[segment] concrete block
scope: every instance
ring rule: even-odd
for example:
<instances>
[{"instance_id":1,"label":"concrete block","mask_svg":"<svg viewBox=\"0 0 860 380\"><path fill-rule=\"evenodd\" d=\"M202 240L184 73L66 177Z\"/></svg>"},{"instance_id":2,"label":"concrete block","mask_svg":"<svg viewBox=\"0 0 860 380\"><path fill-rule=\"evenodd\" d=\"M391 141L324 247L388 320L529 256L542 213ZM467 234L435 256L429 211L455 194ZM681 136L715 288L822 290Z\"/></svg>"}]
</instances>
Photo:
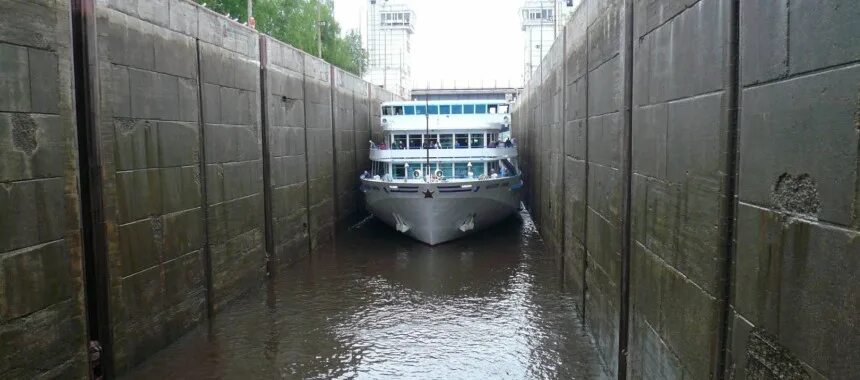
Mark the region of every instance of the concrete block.
<instances>
[{"instance_id":1,"label":"concrete block","mask_svg":"<svg viewBox=\"0 0 860 380\"><path fill-rule=\"evenodd\" d=\"M593 210L589 208L587 218L587 228L586 232L587 236L586 244L589 256L587 260L589 266L593 265L599 265L602 271L604 271L614 285L620 281L621 265L620 251L621 249L621 231L611 223Z\"/></svg>"},{"instance_id":2,"label":"concrete block","mask_svg":"<svg viewBox=\"0 0 860 380\"><path fill-rule=\"evenodd\" d=\"M720 309L718 301L687 279L684 275L664 266L666 272L663 278L663 298L661 303L662 317L662 330L660 334L668 345L678 356L689 378L707 378L717 364L719 352L714 352L712 348L717 347Z\"/></svg>"},{"instance_id":3,"label":"concrete block","mask_svg":"<svg viewBox=\"0 0 860 380\"><path fill-rule=\"evenodd\" d=\"M197 35L198 25L198 10L194 3L186 0L169 0L169 27L170 29L193 37Z\"/></svg>"},{"instance_id":4,"label":"concrete block","mask_svg":"<svg viewBox=\"0 0 860 380\"><path fill-rule=\"evenodd\" d=\"M669 159L667 149L669 123L668 106L664 103L651 106L634 108L632 126L632 167L634 172L656 178L667 179L667 168ZM684 128L705 128L694 125L682 125L675 126L674 131ZM691 148L676 147L686 155L694 154ZM678 132L677 136L673 136L677 141L687 137L684 132ZM687 162L682 162L674 165L682 166ZM682 123L691 121L688 119L678 122ZM679 118L687 114L675 115ZM706 144L706 141L701 141L700 145ZM680 152L676 152L676 156L682 155ZM699 162L699 166L708 164ZM699 142L693 139L693 143Z\"/></svg>"},{"instance_id":5,"label":"concrete block","mask_svg":"<svg viewBox=\"0 0 860 380\"><path fill-rule=\"evenodd\" d=\"M799 73L860 60L860 25L856 22L860 15L860 4L851 0L839 0L824 2L809 0L790 1L788 10L790 17L788 39L790 55L789 64L791 73Z\"/></svg>"},{"instance_id":6,"label":"concrete block","mask_svg":"<svg viewBox=\"0 0 860 380\"><path fill-rule=\"evenodd\" d=\"M57 53L33 49L28 49L29 61L30 104L32 112L57 114L59 111L59 72Z\"/></svg>"},{"instance_id":7,"label":"concrete block","mask_svg":"<svg viewBox=\"0 0 860 380\"><path fill-rule=\"evenodd\" d=\"M192 304L185 307L192 315L182 315L174 311L181 311L181 308L173 308L166 310L173 320L177 320L175 329L179 332L186 331L195 325L197 320L202 318L204 311L204 266L202 254L200 250L189 253L164 263L165 291L164 291L166 307L188 303ZM172 334L168 332L166 336L175 335L174 339L180 338L179 334Z\"/></svg>"},{"instance_id":8,"label":"concrete block","mask_svg":"<svg viewBox=\"0 0 860 380\"><path fill-rule=\"evenodd\" d=\"M168 120L179 120L179 93L177 77L153 72L130 69L129 75L131 90L131 102L132 116L136 118L142 118Z\"/></svg>"},{"instance_id":9,"label":"concrete block","mask_svg":"<svg viewBox=\"0 0 860 380\"><path fill-rule=\"evenodd\" d=\"M632 71L632 100L635 113L637 106L647 105L654 100L651 92L657 90L653 87L659 83L651 84L652 71L651 64L653 59L651 53L654 48L654 38L633 39L633 53L631 58L633 67ZM635 116L633 121L636 122ZM655 70L660 70L656 67Z\"/></svg>"},{"instance_id":10,"label":"concrete block","mask_svg":"<svg viewBox=\"0 0 860 380\"><path fill-rule=\"evenodd\" d=\"M736 252L733 263L734 267L733 308L746 319L757 326L773 331L777 331L779 313L781 258L785 243L782 238L782 230L779 215L764 209L741 202L738 205Z\"/></svg>"},{"instance_id":11,"label":"concrete block","mask_svg":"<svg viewBox=\"0 0 860 380\"><path fill-rule=\"evenodd\" d=\"M660 26L697 2L697 0L645 0L635 2L633 11L634 17L634 32L636 37L641 37ZM709 2L715 0L705 0Z\"/></svg>"},{"instance_id":12,"label":"concrete block","mask_svg":"<svg viewBox=\"0 0 860 380\"><path fill-rule=\"evenodd\" d=\"M854 252L860 252L860 232L779 215L769 210L741 203L739 218L739 233L736 269L737 277L736 296L739 312L754 323L759 322L776 335L780 342L801 360L828 378L843 378L856 372L857 364L842 359L858 354L857 301L858 285L854 278L860 262Z\"/></svg>"},{"instance_id":13,"label":"concrete block","mask_svg":"<svg viewBox=\"0 0 860 380\"><path fill-rule=\"evenodd\" d=\"M197 38L209 44L201 44L201 47L205 46L212 47L212 45L221 45L223 33L222 27L219 15L212 11L202 7L199 7L197 13Z\"/></svg>"},{"instance_id":14,"label":"concrete block","mask_svg":"<svg viewBox=\"0 0 860 380\"><path fill-rule=\"evenodd\" d=\"M300 99L296 99L275 95L267 97L269 101L268 110L269 122L271 126L278 126L298 128L305 128L304 102Z\"/></svg>"},{"instance_id":15,"label":"concrete block","mask_svg":"<svg viewBox=\"0 0 860 380\"><path fill-rule=\"evenodd\" d=\"M41 376L56 376L60 378L86 378L89 373L84 361L85 353L84 325L76 310L74 300L66 300L0 326L0 365L0 373L6 378L37 378ZM41 333L33 334L34 330Z\"/></svg>"},{"instance_id":16,"label":"concrete block","mask_svg":"<svg viewBox=\"0 0 860 380\"><path fill-rule=\"evenodd\" d=\"M17 113L0 113L0 182L15 181L37 178L57 177L65 174L66 137L65 126L60 117L52 115L40 115Z\"/></svg>"},{"instance_id":17,"label":"concrete block","mask_svg":"<svg viewBox=\"0 0 860 380\"><path fill-rule=\"evenodd\" d=\"M159 173L161 189L162 211L166 213L176 212L193 208L199 207L201 203L199 176L199 170L197 165L192 166L174 167L159 169Z\"/></svg>"},{"instance_id":18,"label":"concrete block","mask_svg":"<svg viewBox=\"0 0 860 380\"><path fill-rule=\"evenodd\" d=\"M289 216L293 216L299 214L305 215L307 212L307 192L306 185L304 182L276 188L273 190L272 203L272 216L276 218L285 218Z\"/></svg>"},{"instance_id":19,"label":"concrete block","mask_svg":"<svg viewBox=\"0 0 860 380\"><path fill-rule=\"evenodd\" d=\"M116 0L106 4L110 9L114 9L123 13L136 17L138 16L138 2L141 0Z\"/></svg>"},{"instance_id":20,"label":"concrete block","mask_svg":"<svg viewBox=\"0 0 860 380\"><path fill-rule=\"evenodd\" d=\"M41 180L23 181L11 183L5 183L0 186L0 215L4 216L0 221L0 252L6 252L57 240L62 239L66 226L64 194L64 178L52 178Z\"/></svg>"},{"instance_id":21,"label":"concrete block","mask_svg":"<svg viewBox=\"0 0 860 380\"><path fill-rule=\"evenodd\" d=\"M188 36L162 28L154 28L154 66L156 71L176 76L187 78L197 78L196 42L193 37Z\"/></svg>"},{"instance_id":22,"label":"concrete block","mask_svg":"<svg viewBox=\"0 0 860 380\"><path fill-rule=\"evenodd\" d=\"M587 103L588 99L587 88L587 80L585 77L581 77L570 84L565 86L564 90L565 102L564 109L565 121L569 121L583 119L587 116Z\"/></svg>"},{"instance_id":23,"label":"concrete block","mask_svg":"<svg viewBox=\"0 0 860 380\"><path fill-rule=\"evenodd\" d=\"M588 149L588 162L614 168L621 168L622 147L623 143L621 116L618 112L596 117L592 117L588 119L587 135Z\"/></svg>"},{"instance_id":24,"label":"concrete block","mask_svg":"<svg viewBox=\"0 0 860 380\"><path fill-rule=\"evenodd\" d=\"M587 69L587 59L586 50L588 41L586 32L587 28L585 21L585 12L581 9L577 9L574 13L570 21L565 29L566 36L565 41L566 43L565 52L568 56L564 57L566 85L570 84L577 80L585 74Z\"/></svg>"},{"instance_id":25,"label":"concrete block","mask_svg":"<svg viewBox=\"0 0 860 380\"><path fill-rule=\"evenodd\" d=\"M277 128L270 128L271 137L270 142L270 154L275 157L284 156L297 156L305 154L305 132L304 128L290 127L281 127Z\"/></svg>"},{"instance_id":26,"label":"concrete block","mask_svg":"<svg viewBox=\"0 0 860 380\"><path fill-rule=\"evenodd\" d=\"M224 196L225 200L236 199L259 193L262 191L262 166L261 161L245 161L241 162L236 162L226 163L222 165L223 171L221 186L223 186Z\"/></svg>"},{"instance_id":27,"label":"concrete block","mask_svg":"<svg viewBox=\"0 0 860 380\"><path fill-rule=\"evenodd\" d=\"M768 3L756 2L744 2L740 4L740 59L742 63L740 69L741 83L748 85L772 80L786 75L788 70L788 0L779 0Z\"/></svg>"},{"instance_id":28,"label":"concrete block","mask_svg":"<svg viewBox=\"0 0 860 380\"><path fill-rule=\"evenodd\" d=\"M62 30L63 25L68 26L67 18L56 18L56 14L62 12L65 5L54 3L27 1L20 1L10 2L0 3L0 41L8 42L12 44L52 50L59 45L65 45L67 41L56 38L58 30Z\"/></svg>"},{"instance_id":29,"label":"concrete block","mask_svg":"<svg viewBox=\"0 0 860 380\"><path fill-rule=\"evenodd\" d=\"M258 62L249 60L249 58L236 56L235 59L239 60L235 66L236 68L236 87L248 91L259 93L260 77L260 68ZM257 48L255 44L255 52Z\"/></svg>"},{"instance_id":30,"label":"concrete block","mask_svg":"<svg viewBox=\"0 0 860 380\"><path fill-rule=\"evenodd\" d=\"M177 340L193 329L205 320L206 314L205 298L202 289L192 288L187 291L182 302L167 308L164 313L172 317L163 324L165 338L167 342L172 342ZM186 271L192 264L166 268L169 273L170 279L176 279L179 281L191 282L195 279L189 280L190 270ZM178 276L172 274L174 273L180 273L184 276ZM171 287L174 285L167 285L166 286ZM192 260L189 256L188 261Z\"/></svg>"},{"instance_id":31,"label":"concrete block","mask_svg":"<svg viewBox=\"0 0 860 380\"><path fill-rule=\"evenodd\" d=\"M616 377L618 344L618 324L619 290L617 284L617 277L607 274L599 264L597 264L589 251L588 264L586 271L586 281L588 288L585 301L585 321L596 344L598 354L605 363L605 367L608 377Z\"/></svg>"},{"instance_id":32,"label":"concrete block","mask_svg":"<svg viewBox=\"0 0 860 380\"><path fill-rule=\"evenodd\" d=\"M728 131L723 114L725 106L723 92L672 102L668 104L667 151L666 158L667 178L676 183L682 183L688 178L694 176L718 180L722 178L725 165L727 147L725 145Z\"/></svg>"},{"instance_id":33,"label":"concrete block","mask_svg":"<svg viewBox=\"0 0 860 380\"><path fill-rule=\"evenodd\" d=\"M120 172L116 173L116 186L119 215L118 222L122 224L142 219L152 215L158 215L162 214L162 189L160 171L157 169L147 169L145 170L139 170Z\"/></svg>"},{"instance_id":34,"label":"concrete block","mask_svg":"<svg viewBox=\"0 0 860 380\"><path fill-rule=\"evenodd\" d=\"M809 214L822 220L843 225L849 225L858 211L853 203L856 193L858 136L855 120L857 104L857 84L860 79L860 67L852 66L744 90L740 118L740 131L739 196L741 200L783 210L787 212Z\"/></svg>"},{"instance_id":35,"label":"concrete block","mask_svg":"<svg viewBox=\"0 0 860 380\"><path fill-rule=\"evenodd\" d=\"M632 379L681 379L691 376L684 369L678 358L665 343L655 329L634 310L631 316L631 327L629 348L628 377Z\"/></svg>"},{"instance_id":36,"label":"concrete block","mask_svg":"<svg viewBox=\"0 0 860 380\"><path fill-rule=\"evenodd\" d=\"M205 144L206 154L205 158L207 163L219 163L233 161L238 155L238 147L236 142L239 131L239 127L216 124L205 124Z\"/></svg>"},{"instance_id":37,"label":"concrete block","mask_svg":"<svg viewBox=\"0 0 860 380\"><path fill-rule=\"evenodd\" d=\"M170 24L170 9L168 0L144 0L142 1L138 1L137 16L144 20L163 27L168 27Z\"/></svg>"},{"instance_id":38,"label":"concrete block","mask_svg":"<svg viewBox=\"0 0 860 380\"><path fill-rule=\"evenodd\" d=\"M593 163L588 163L588 207L598 213L615 227L619 226L621 218L621 210L622 176L620 170Z\"/></svg>"},{"instance_id":39,"label":"concrete block","mask_svg":"<svg viewBox=\"0 0 860 380\"><path fill-rule=\"evenodd\" d=\"M256 229L237 235L225 244L212 248L213 268L213 286L215 294L214 300L216 311L221 310L226 304L245 292L252 286L257 286L265 275L265 253L263 249L263 235L260 230Z\"/></svg>"},{"instance_id":40,"label":"concrete block","mask_svg":"<svg viewBox=\"0 0 860 380\"><path fill-rule=\"evenodd\" d=\"M118 230L120 244L119 249L122 276L129 276L146 269L151 268L159 264L162 258L163 219L159 216L153 216L120 226L119 225Z\"/></svg>"},{"instance_id":41,"label":"concrete block","mask_svg":"<svg viewBox=\"0 0 860 380\"><path fill-rule=\"evenodd\" d=\"M728 0L708 0L699 2L647 36L637 46L648 51L636 52L635 57L642 59L647 55L649 59L648 79L637 79L637 83L641 86L647 85L647 89L642 87L643 94L638 99L637 104L649 104L712 92L722 87L724 74L727 66L725 62L728 26ZM637 73L646 73L637 69Z\"/></svg>"},{"instance_id":42,"label":"concrete block","mask_svg":"<svg viewBox=\"0 0 860 380\"><path fill-rule=\"evenodd\" d=\"M662 331L662 302L667 273L665 268L666 262L651 252L641 243L635 242L632 247L630 281L630 295L631 314L656 331Z\"/></svg>"},{"instance_id":43,"label":"concrete block","mask_svg":"<svg viewBox=\"0 0 860 380\"><path fill-rule=\"evenodd\" d=\"M191 121L198 122L200 114L198 96L198 83L196 79L190 79L178 78L179 113L179 120L186 121Z\"/></svg>"},{"instance_id":44,"label":"concrete block","mask_svg":"<svg viewBox=\"0 0 860 380\"><path fill-rule=\"evenodd\" d=\"M691 178L680 191L684 204L680 219L679 230L674 234L677 240L678 248L676 259L672 264L691 281L711 295L719 294L723 286L722 279L725 265L724 254L721 248L720 226L725 218L725 211L723 207L724 195L720 192L723 186L719 181L703 178Z\"/></svg>"},{"instance_id":45,"label":"concrete block","mask_svg":"<svg viewBox=\"0 0 860 380\"><path fill-rule=\"evenodd\" d=\"M109 80L104 80L102 84L105 92L109 94L109 99L106 99L109 103L111 107L110 111L113 117L122 118L128 118L132 117L131 106L130 82L128 68L124 66L116 65L111 65L110 75Z\"/></svg>"},{"instance_id":46,"label":"concrete block","mask_svg":"<svg viewBox=\"0 0 860 380\"><path fill-rule=\"evenodd\" d=\"M679 248L679 241L682 206L682 187L657 180L649 179L640 175L634 175L632 179L633 183L632 194L632 209L631 213L633 238L649 251L671 265L676 265Z\"/></svg>"},{"instance_id":47,"label":"concrete block","mask_svg":"<svg viewBox=\"0 0 860 380\"><path fill-rule=\"evenodd\" d=\"M588 116L597 116L609 113L620 111L622 92L622 79L620 67L621 62L620 56L616 56L590 71L587 84L588 90L587 103L588 101Z\"/></svg>"},{"instance_id":48,"label":"concrete block","mask_svg":"<svg viewBox=\"0 0 860 380\"><path fill-rule=\"evenodd\" d=\"M66 248L64 241L51 242L0 255L0 322L5 322L37 311L67 299L72 296L70 274Z\"/></svg>"},{"instance_id":49,"label":"concrete block","mask_svg":"<svg viewBox=\"0 0 860 380\"><path fill-rule=\"evenodd\" d=\"M280 41L274 39L268 36L263 36L267 41L267 45L269 49L269 65L279 66L279 68L289 70L299 74L303 74L304 56L303 58L304 53L297 49Z\"/></svg>"},{"instance_id":50,"label":"concrete block","mask_svg":"<svg viewBox=\"0 0 860 380\"><path fill-rule=\"evenodd\" d=\"M272 159L272 165L273 169L272 174L272 182L273 186L282 186L305 182L307 178L306 171L306 164L304 156L285 156Z\"/></svg>"},{"instance_id":51,"label":"concrete block","mask_svg":"<svg viewBox=\"0 0 860 380\"><path fill-rule=\"evenodd\" d=\"M132 67L144 70L155 70L155 35L157 27L147 22L131 17L125 17L126 37L119 42L125 45L124 54L119 61L112 61L115 63L120 63ZM124 36L109 36L107 38L121 38Z\"/></svg>"},{"instance_id":52,"label":"concrete block","mask_svg":"<svg viewBox=\"0 0 860 380\"><path fill-rule=\"evenodd\" d=\"M161 274L161 268L156 266L147 269L122 278L122 301L124 311L128 316L127 323L130 325L153 323L158 321L157 316L161 311L163 307L163 284ZM158 342L153 342L152 347L148 349L153 352L163 345L163 341L159 337ZM138 340L136 345L143 346L148 342ZM159 329L154 329L154 335L159 335Z\"/></svg>"},{"instance_id":53,"label":"concrete block","mask_svg":"<svg viewBox=\"0 0 860 380\"><path fill-rule=\"evenodd\" d=\"M309 185L308 189L310 205L317 205L322 202L333 200L333 176L325 176L323 177L309 179Z\"/></svg>"},{"instance_id":54,"label":"concrete block","mask_svg":"<svg viewBox=\"0 0 860 380\"><path fill-rule=\"evenodd\" d=\"M115 164L117 170L126 170L154 168L159 165L160 142L157 122L135 119L114 119L113 123L115 143ZM167 150L168 154L175 153Z\"/></svg>"},{"instance_id":55,"label":"concrete block","mask_svg":"<svg viewBox=\"0 0 860 380\"><path fill-rule=\"evenodd\" d=\"M236 135L237 139L235 143L237 147L236 149L237 155L234 160L246 161L251 160L260 160L262 156L262 144L259 127L255 125L253 126L236 128Z\"/></svg>"},{"instance_id":56,"label":"concrete block","mask_svg":"<svg viewBox=\"0 0 860 380\"><path fill-rule=\"evenodd\" d=\"M203 83L203 95L204 121L208 123L219 124L221 123L221 87L217 85Z\"/></svg>"},{"instance_id":57,"label":"concrete block","mask_svg":"<svg viewBox=\"0 0 860 380\"><path fill-rule=\"evenodd\" d=\"M164 260L171 260L190 253L195 252L202 248L202 236L203 222L202 213L200 208L195 208L189 210L171 214L164 215L162 218L163 228L162 234L163 238L163 252ZM202 271L202 263L198 269Z\"/></svg>"},{"instance_id":58,"label":"concrete block","mask_svg":"<svg viewBox=\"0 0 860 380\"><path fill-rule=\"evenodd\" d=\"M191 165L199 162L199 142L198 131L199 127L197 123L162 122L158 122L157 127L158 157L158 162L161 167Z\"/></svg>"},{"instance_id":59,"label":"concrete block","mask_svg":"<svg viewBox=\"0 0 860 380\"><path fill-rule=\"evenodd\" d=\"M221 103L219 108L221 112L220 118L222 123L226 124L241 125L248 125L254 123L257 112L255 107L256 103L254 100L254 93L237 89L226 87L220 87L220 99Z\"/></svg>"},{"instance_id":60,"label":"concrete block","mask_svg":"<svg viewBox=\"0 0 860 380\"><path fill-rule=\"evenodd\" d=\"M31 111L30 77L29 68L28 48L0 43L0 111L24 112Z\"/></svg>"},{"instance_id":61,"label":"concrete block","mask_svg":"<svg viewBox=\"0 0 860 380\"><path fill-rule=\"evenodd\" d=\"M622 2L618 0L610 0L605 2L604 7L601 9L600 14L596 14L592 22L588 27L587 40L588 38L588 65L589 69L594 69L618 54L619 54L621 45L621 32L623 29L623 21L621 15Z\"/></svg>"},{"instance_id":62,"label":"concrete block","mask_svg":"<svg viewBox=\"0 0 860 380\"><path fill-rule=\"evenodd\" d=\"M201 75L203 83L207 83L236 88L236 67L239 62L235 57L235 53L227 51L215 45L204 43L199 43Z\"/></svg>"}]
</instances>

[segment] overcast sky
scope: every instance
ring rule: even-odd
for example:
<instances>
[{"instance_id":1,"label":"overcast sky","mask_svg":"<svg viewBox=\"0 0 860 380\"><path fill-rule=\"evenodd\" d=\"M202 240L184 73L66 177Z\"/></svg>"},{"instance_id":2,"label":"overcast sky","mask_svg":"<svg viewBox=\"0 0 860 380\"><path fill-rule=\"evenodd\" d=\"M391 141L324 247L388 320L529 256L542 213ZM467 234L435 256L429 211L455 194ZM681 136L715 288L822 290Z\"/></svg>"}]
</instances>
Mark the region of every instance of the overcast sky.
<instances>
[{"instance_id":1,"label":"overcast sky","mask_svg":"<svg viewBox=\"0 0 860 380\"><path fill-rule=\"evenodd\" d=\"M437 84L441 79L446 81L445 87L451 87L455 79L459 88L467 79L474 83L484 80L486 85L492 85L492 81L498 81L498 86L506 86L509 80L516 86L522 82L523 62L523 33L520 28L518 10L523 4L523 0L390 0L406 3L416 12L415 32L412 37L412 73L415 87L424 88L429 80ZM359 28L364 35L367 28L366 22L369 0L335 0L335 16L344 31Z\"/></svg>"}]
</instances>

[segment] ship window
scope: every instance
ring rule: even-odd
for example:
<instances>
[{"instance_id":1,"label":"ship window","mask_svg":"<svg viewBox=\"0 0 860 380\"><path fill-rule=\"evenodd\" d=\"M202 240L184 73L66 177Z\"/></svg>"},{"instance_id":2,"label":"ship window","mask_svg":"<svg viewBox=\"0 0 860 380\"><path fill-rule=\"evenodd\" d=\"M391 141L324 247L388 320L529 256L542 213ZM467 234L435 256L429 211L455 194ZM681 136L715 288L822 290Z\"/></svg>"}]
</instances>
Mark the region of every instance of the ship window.
<instances>
[{"instance_id":1,"label":"ship window","mask_svg":"<svg viewBox=\"0 0 860 380\"><path fill-rule=\"evenodd\" d=\"M407 115L414 115L415 113L415 107L413 106L405 106L404 109L404 114Z\"/></svg>"},{"instance_id":2,"label":"ship window","mask_svg":"<svg viewBox=\"0 0 860 380\"><path fill-rule=\"evenodd\" d=\"M440 142L441 148L446 149L454 148L453 147L453 135L451 134L443 134L441 135L440 136Z\"/></svg>"},{"instance_id":3,"label":"ship window","mask_svg":"<svg viewBox=\"0 0 860 380\"><path fill-rule=\"evenodd\" d=\"M473 105L464 105L464 114L473 114L475 106Z\"/></svg>"},{"instance_id":4,"label":"ship window","mask_svg":"<svg viewBox=\"0 0 860 380\"><path fill-rule=\"evenodd\" d=\"M422 136L420 135L409 135L409 149L421 149L421 144Z\"/></svg>"},{"instance_id":5,"label":"ship window","mask_svg":"<svg viewBox=\"0 0 860 380\"><path fill-rule=\"evenodd\" d=\"M464 162L457 162L459 163L454 163L454 177L457 178L467 178L468 170L468 164Z\"/></svg>"},{"instance_id":6,"label":"ship window","mask_svg":"<svg viewBox=\"0 0 860 380\"><path fill-rule=\"evenodd\" d=\"M488 112L491 114L496 114L497 112L497 105L489 105L488 108Z\"/></svg>"},{"instance_id":7,"label":"ship window","mask_svg":"<svg viewBox=\"0 0 860 380\"><path fill-rule=\"evenodd\" d=\"M409 178L415 178L414 174L416 170L421 170L423 174L424 170L423 169L424 163L422 162L409 162L409 168L408 172Z\"/></svg>"},{"instance_id":8,"label":"ship window","mask_svg":"<svg viewBox=\"0 0 860 380\"><path fill-rule=\"evenodd\" d=\"M454 173L452 164L450 163L438 163L434 168L434 173L436 169L437 170L441 170L443 174L444 177L448 178L452 178Z\"/></svg>"},{"instance_id":9,"label":"ship window","mask_svg":"<svg viewBox=\"0 0 860 380\"><path fill-rule=\"evenodd\" d=\"M439 111L438 106L434 105L430 105L429 107L428 105L428 114L434 115L439 113Z\"/></svg>"},{"instance_id":10,"label":"ship window","mask_svg":"<svg viewBox=\"0 0 860 380\"><path fill-rule=\"evenodd\" d=\"M400 179L405 178L406 172L405 165L403 164L395 164L393 165L394 169L394 173L392 177Z\"/></svg>"},{"instance_id":11,"label":"ship window","mask_svg":"<svg viewBox=\"0 0 860 380\"><path fill-rule=\"evenodd\" d=\"M385 115L392 115L392 107L383 107L382 110L382 114Z\"/></svg>"},{"instance_id":12,"label":"ship window","mask_svg":"<svg viewBox=\"0 0 860 380\"><path fill-rule=\"evenodd\" d=\"M461 105L453 105L452 108L452 114L462 114L463 108L463 106Z\"/></svg>"},{"instance_id":13,"label":"ship window","mask_svg":"<svg viewBox=\"0 0 860 380\"><path fill-rule=\"evenodd\" d=\"M472 171L476 177L478 177L484 174L485 174L485 164L482 162L473 162Z\"/></svg>"},{"instance_id":14,"label":"ship window","mask_svg":"<svg viewBox=\"0 0 860 380\"><path fill-rule=\"evenodd\" d=\"M440 108L439 112L441 114L450 114L450 106L448 105L442 105L438 107Z\"/></svg>"},{"instance_id":15,"label":"ship window","mask_svg":"<svg viewBox=\"0 0 860 380\"><path fill-rule=\"evenodd\" d=\"M427 114L426 113L426 106L422 105L418 105L417 107L416 105L416 114L421 115Z\"/></svg>"},{"instance_id":16,"label":"ship window","mask_svg":"<svg viewBox=\"0 0 860 380\"><path fill-rule=\"evenodd\" d=\"M471 134L470 143L470 148L483 148L484 146L484 135L482 134Z\"/></svg>"},{"instance_id":17,"label":"ship window","mask_svg":"<svg viewBox=\"0 0 860 380\"><path fill-rule=\"evenodd\" d=\"M391 149L405 149L407 145L407 135L394 135L393 138L392 145Z\"/></svg>"},{"instance_id":18,"label":"ship window","mask_svg":"<svg viewBox=\"0 0 860 380\"><path fill-rule=\"evenodd\" d=\"M478 104L480 105L475 105L475 113L478 114L483 114L487 113L487 105L485 104Z\"/></svg>"},{"instance_id":19,"label":"ship window","mask_svg":"<svg viewBox=\"0 0 860 380\"><path fill-rule=\"evenodd\" d=\"M455 137L455 148L468 148L469 136L468 134L456 134Z\"/></svg>"},{"instance_id":20,"label":"ship window","mask_svg":"<svg viewBox=\"0 0 860 380\"><path fill-rule=\"evenodd\" d=\"M489 175L495 174L499 174L499 165L498 161L494 161L492 162L488 162L487 165L488 168L487 173Z\"/></svg>"}]
</instances>

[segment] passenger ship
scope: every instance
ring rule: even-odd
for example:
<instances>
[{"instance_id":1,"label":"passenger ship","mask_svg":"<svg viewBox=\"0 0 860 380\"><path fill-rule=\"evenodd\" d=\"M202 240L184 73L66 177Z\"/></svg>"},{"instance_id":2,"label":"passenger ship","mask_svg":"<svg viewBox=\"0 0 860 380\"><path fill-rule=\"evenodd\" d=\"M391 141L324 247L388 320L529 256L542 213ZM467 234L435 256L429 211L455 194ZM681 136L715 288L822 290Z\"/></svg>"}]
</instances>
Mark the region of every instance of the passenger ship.
<instances>
[{"instance_id":1,"label":"passenger ship","mask_svg":"<svg viewBox=\"0 0 860 380\"><path fill-rule=\"evenodd\" d=\"M471 101L421 101L387 102L382 104L381 119L384 141L378 143L370 142L371 171L363 173L361 191L365 194L368 211L400 232L431 245L442 243L490 226L519 209L523 184L517 161L516 143L510 139L510 105L503 101L476 100Z\"/></svg>"}]
</instances>

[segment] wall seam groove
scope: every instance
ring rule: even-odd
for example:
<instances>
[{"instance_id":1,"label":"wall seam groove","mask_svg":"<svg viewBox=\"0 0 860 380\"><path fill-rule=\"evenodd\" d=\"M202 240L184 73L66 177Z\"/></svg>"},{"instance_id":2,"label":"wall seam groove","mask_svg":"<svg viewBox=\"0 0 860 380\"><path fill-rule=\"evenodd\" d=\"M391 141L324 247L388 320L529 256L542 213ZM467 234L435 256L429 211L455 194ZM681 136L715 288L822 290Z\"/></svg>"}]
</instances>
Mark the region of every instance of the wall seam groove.
<instances>
[{"instance_id":1,"label":"wall seam groove","mask_svg":"<svg viewBox=\"0 0 860 380\"><path fill-rule=\"evenodd\" d=\"M198 174L200 190L203 228L201 232L202 236L203 253L207 319L211 322L214 318L214 296L212 266L211 252L209 238L209 211L207 187L206 165L205 114L205 104L203 92L203 82L201 62L202 62L202 52L199 38L195 38L197 79L198 120L199 129L198 134L198 156L199 174Z\"/></svg>"},{"instance_id":2,"label":"wall seam groove","mask_svg":"<svg viewBox=\"0 0 860 380\"><path fill-rule=\"evenodd\" d=\"M730 324L733 284L733 264L735 252L735 244L737 208L737 194L739 162L739 136L740 58L740 0L729 0L729 29L728 42L729 46L727 59L728 68L726 88L726 92L728 106L724 116L727 123L726 150L726 162L724 170L726 177L725 196L722 203L726 214L724 221L721 225L722 233L721 243L724 254L722 300L718 302L721 308L717 324L719 328L717 336L714 371L710 376L721 379L728 376L728 343L730 331Z\"/></svg>"}]
</instances>

